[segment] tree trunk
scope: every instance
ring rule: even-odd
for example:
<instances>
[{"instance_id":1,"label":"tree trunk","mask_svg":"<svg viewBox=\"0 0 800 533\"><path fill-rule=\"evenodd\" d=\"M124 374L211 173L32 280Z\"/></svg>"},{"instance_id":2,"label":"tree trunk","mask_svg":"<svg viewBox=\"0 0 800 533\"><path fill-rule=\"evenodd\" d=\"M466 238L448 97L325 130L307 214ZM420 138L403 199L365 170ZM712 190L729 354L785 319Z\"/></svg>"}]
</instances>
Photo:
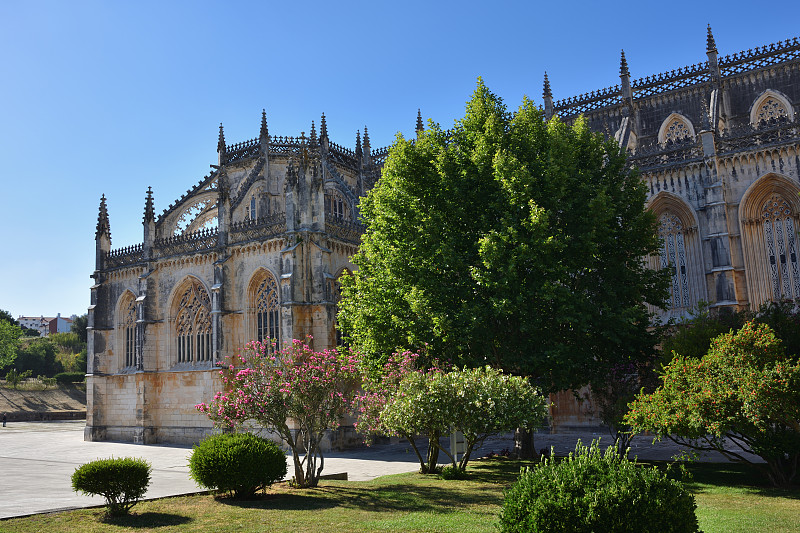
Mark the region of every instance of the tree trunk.
<instances>
[{"instance_id":1,"label":"tree trunk","mask_svg":"<svg viewBox=\"0 0 800 533\"><path fill-rule=\"evenodd\" d=\"M439 440L440 436L438 432L429 434L429 444L427 458L426 473L431 474L435 473L438 462L439 450Z\"/></svg>"},{"instance_id":2,"label":"tree trunk","mask_svg":"<svg viewBox=\"0 0 800 533\"><path fill-rule=\"evenodd\" d=\"M514 452L518 459L532 460L536 458L537 455L534 444L534 432L530 430L521 428L516 428L514 439L515 439Z\"/></svg>"}]
</instances>

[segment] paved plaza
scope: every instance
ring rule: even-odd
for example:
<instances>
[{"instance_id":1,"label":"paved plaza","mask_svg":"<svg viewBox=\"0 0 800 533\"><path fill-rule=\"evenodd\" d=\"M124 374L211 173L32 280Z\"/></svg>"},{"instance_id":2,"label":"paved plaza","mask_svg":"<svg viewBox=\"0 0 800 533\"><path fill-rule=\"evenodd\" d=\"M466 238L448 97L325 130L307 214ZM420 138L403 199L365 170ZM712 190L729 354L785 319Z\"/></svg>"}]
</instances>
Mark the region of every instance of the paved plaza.
<instances>
[{"instance_id":1,"label":"paved plaza","mask_svg":"<svg viewBox=\"0 0 800 533\"><path fill-rule=\"evenodd\" d=\"M41 422L11 423L0 431L0 518L104 504L103 498L80 495L72 491L70 477L78 466L94 459L131 456L145 458L153 465L152 483L145 497L153 498L197 492L201 490L189 476L188 459L192 448L185 446L147 445L113 442L84 442L83 437L84 420ZM324 474L346 473L351 481L369 480L382 475L415 471L418 467L416 457L406 443L357 448L341 452L331 451L325 454ZM554 435L539 432L534 439L537 449L553 447L557 454L562 455L573 449L578 438L587 443L602 436L602 442L609 443L610 439L605 432ZM652 446L652 437L635 437L630 453L642 459L668 459L680 452L672 442L662 442ZM513 449L512 434L489 439L472 457L477 458L492 452L499 453L506 449ZM723 460L718 456L707 456L705 460Z\"/></svg>"}]
</instances>

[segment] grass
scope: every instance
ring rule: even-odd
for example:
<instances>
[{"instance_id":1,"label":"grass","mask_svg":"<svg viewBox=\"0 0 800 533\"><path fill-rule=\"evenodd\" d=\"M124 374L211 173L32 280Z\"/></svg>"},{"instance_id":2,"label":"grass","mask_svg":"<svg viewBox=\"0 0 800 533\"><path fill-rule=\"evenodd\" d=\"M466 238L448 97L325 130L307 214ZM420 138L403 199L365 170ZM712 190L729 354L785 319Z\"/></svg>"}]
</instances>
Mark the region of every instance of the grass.
<instances>
[{"instance_id":1,"label":"grass","mask_svg":"<svg viewBox=\"0 0 800 533\"><path fill-rule=\"evenodd\" d=\"M693 479L686 484L695 494L698 507L697 514L701 529L706 533L734 533L757 532L781 533L800 532L800 487L795 486L792 490L770 488L761 474L743 465L735 464L718 464L696 463L690 469Z\"/></svg>"},{"instance_id":2,"label":"grass","mask_svg":"<svg viewBox=\"0 0 800 533\"><path fill-rule=\"evenodd\" d=\"M516 461L493 459L473 462L468 480L445 481L433 476L406 474L387 476L368 482L322 481L319 488L307 490L292 489L283 484L275 485L266 495L252 501L238 501L206 495L169 498L143 502L133 507L132 515L102 522L103 509L88 509L0 521L0 533L78 532L82 533L103 532L263 532L267 531L318 532L398 531L435 532L494 532L504 488L514 481L522 463ZM696 495L701 529L707 533L726 532L800 532L800 489L785 491L766 488L750 471L741 466L696 464L690 467L693 477L688 486Z\"/></svg>"}]
</instances>

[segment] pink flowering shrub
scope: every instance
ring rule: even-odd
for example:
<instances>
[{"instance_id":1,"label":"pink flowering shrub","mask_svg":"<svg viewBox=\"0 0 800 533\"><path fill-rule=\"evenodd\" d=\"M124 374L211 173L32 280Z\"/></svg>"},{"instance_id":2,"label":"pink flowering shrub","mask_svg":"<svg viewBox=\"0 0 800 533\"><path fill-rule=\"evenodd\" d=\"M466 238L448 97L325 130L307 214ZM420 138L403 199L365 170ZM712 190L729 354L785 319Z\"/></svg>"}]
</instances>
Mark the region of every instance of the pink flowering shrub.
<instances>
[{"instance_id":1,"label":"pink flowering shrub","mask_svg":"<svg viewBox=\"0 0 800 533\"><path fill-rule=\"evenodd\" d=\"M217 426L232 429L249 420L275 431L292 451L295 470L294 482L300 487L312 487L317 485L324 463L320 443L326 431L336 429L341 418L352 412L354 396L359 382L359 373L353 353L341 353L334 349L320 352L313 351L306 342L295 339L289 345L271 355L267 345L254 341L247 345L243 354L229 357L220 371L225 389L217 393L211 402L198 404L196 408L211 418Z\"/></svg>"}]
</instances>

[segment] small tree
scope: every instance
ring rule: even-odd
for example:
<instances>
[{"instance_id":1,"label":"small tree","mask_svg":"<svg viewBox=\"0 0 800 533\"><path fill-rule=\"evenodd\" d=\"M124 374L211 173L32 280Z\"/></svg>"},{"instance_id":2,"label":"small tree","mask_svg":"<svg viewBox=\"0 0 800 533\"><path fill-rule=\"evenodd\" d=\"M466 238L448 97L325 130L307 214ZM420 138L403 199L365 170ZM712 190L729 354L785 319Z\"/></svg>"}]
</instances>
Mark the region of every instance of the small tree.
<instances>
[{"instance_id":1,"label":"small tree","mask_svg":"<svg viewBox=\"0 0 800 533\"><path fill-rule=\"evenodd\" d=\"M5 378L7 383L12 385L12 389L17 389L19 384L25 380L32 375L31 371L27 370L23 372L18 372L15 368L11 368L6 374Z\"/></svg>"},{"instance_id":2,"label":"small tree","mask_svg":"<svg viewBox=\"0 0 800 533\"><path fill-rule=\"evenodd\" d=\"M364 391L358 398L360 412L356 426L362 432L374 434L394 434L406 439L414 451L420 463L420 473L434 473L438 462L439 438L448 428L436 414L435 410L423 407L422 401L428 402L432 399L426 396L428 380L434 375L442 373L443 370L436 361L428 368L420 368L420 354L407 351L389 357L381 372L375 372L371 366L372 361L361 360L364 375L362 380ZM415 441L416 435L424 435L428 440L428 451L424 458ZM408 409L405 413L396 401L401 398L407 400ZM384 411L390 403L393 407L388 411Z\"/></svg>"},{"instance_id":3,"label":"small tree","mask_svg":"<svg viewBox=\"0 0 800 533\"><path fill-rule=\"evenodd\" d=\"M312 487L317 485L324 463L324 459L320 444L326 432L338 427L340 419L351 411L359 374L353 353L343 354L333 350L315 352L303 341L295 339L283 349L270 355L267 345L255 341L248 344L243 355L228 357L228 365L222 368L221 373L225 390L217 393L210 404L200 403L195 408L208 415L218 426L232 429L249 420L274 430L292 451L295 471L295 484L299 487Z\"/></svg>"},{"instance_id":4,"label":"small tree","mask_svg":"<svg viewBox=\"0 0 800 533\"><path fill-rule=\"evenodd\" d=\"M465 438L465 451L460 461L456 465L456 459L447 449L441 449L451 460L454 468L464 471L474 449L478 447L491 435L516 428L532 429L541 422L547 413L547 402L541 393L525 377L505 375L501 370L487 367L472 369L456 369L435 378L430 384L431 395L440 399L444 405L451 427L463 433Z\"/></svg>"},{"instance_id":5,"label":"small tree","mask_svg":"<svg viewBox=\"0 0 800 533\"><path fill-rule=\"evenodd\" d=\"M546 403L542 395L525 378L505 375L499 370L489 367L474 369L456 369L445 371L437 365L427 369L413 370L413 361L417 354L402 354L400 361L393 359L387 364L388 373L382 381L371 381L366 394L362 396L362 414L359 423L369 431L394 433L407 438L419 459L421 473L435 472L439 451L448 456L454 469L464 471L473 451L490 435L519 427L531 428L546 415ZM448 448L440 447L439 437L452 430L462 431L465 438L465 451L459 462ZM428 455L424 460L412 437L419 434L426 435L429 442Z\"/></svg>"},{"instance_id":6,"label":"small tree","mask_svg":"<svg viewBox=\"0 0 800 533\"><path fill-rule=\"evenodd\" d=\"M708 353L701 358L683 357L677 354L669 365L664 368L661 386L651 394L640 394L632 404L625 420L635 431L649 431L694 449L716 451L733 461L753 464L746 452L763 458L767 466L757 463L775 486L788 486L796 476L800 458L800 363L785 357L780 341L767 325L748 322L739 331L721 335L714 340ZM735 444L735 449L725 448L726 441Z\"/></svg>"}]
</instances>

